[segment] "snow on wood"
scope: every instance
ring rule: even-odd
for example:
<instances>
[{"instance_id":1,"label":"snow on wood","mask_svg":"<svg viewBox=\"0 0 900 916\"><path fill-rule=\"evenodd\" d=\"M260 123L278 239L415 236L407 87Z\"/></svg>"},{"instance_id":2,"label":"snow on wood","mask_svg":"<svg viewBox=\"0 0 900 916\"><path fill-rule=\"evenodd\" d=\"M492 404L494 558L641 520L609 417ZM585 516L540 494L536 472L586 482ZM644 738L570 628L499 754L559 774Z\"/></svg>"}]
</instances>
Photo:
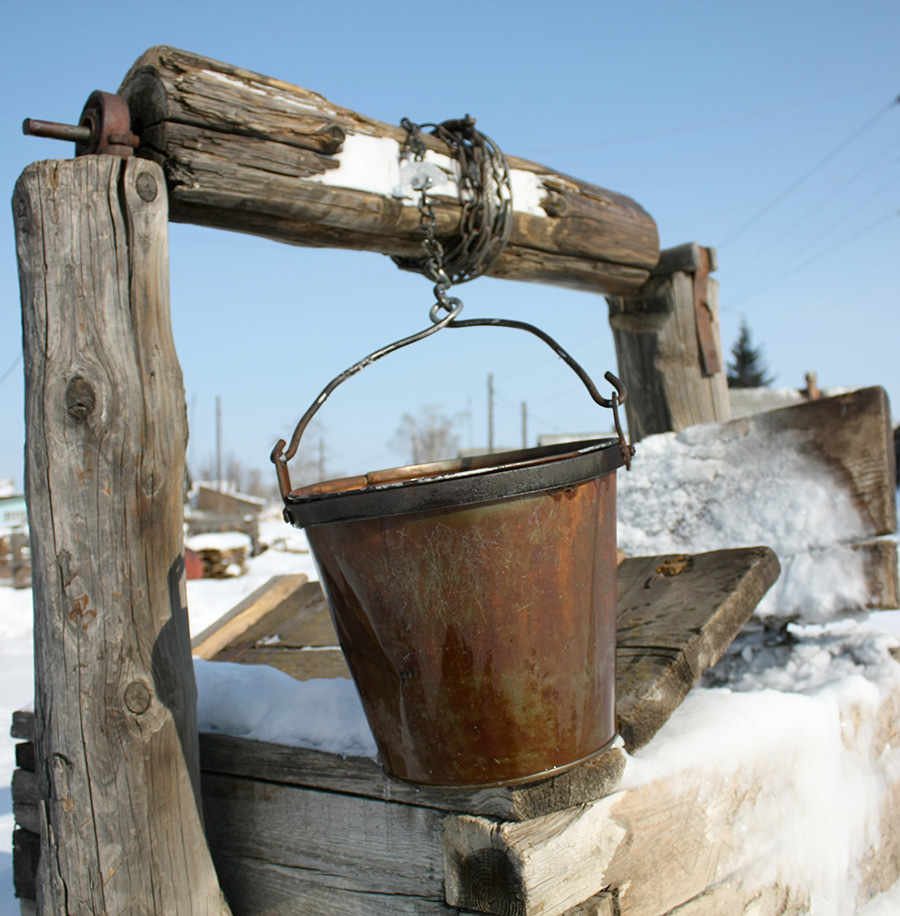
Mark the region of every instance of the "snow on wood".
<instances>
[{"instance_id":1,"label":"snow on wood","mask_svg":"<svg viewBox=\"0 0 900 916\"><path fill-rule=\"evenodd\" d=\"M630 555L701 550L762 543L774 548L785 571L758 610L759 615L824 620L843 610L896 606L896 561L893 544L886 541L878 569L871 551L854 548L876 536L897 530L895 464L890 435L890 410L883 389L871 388L719 424L703 424L680 432L648 437L639 443L631 472L618 475L618 545Z\"/></svg>"}]
</instances>

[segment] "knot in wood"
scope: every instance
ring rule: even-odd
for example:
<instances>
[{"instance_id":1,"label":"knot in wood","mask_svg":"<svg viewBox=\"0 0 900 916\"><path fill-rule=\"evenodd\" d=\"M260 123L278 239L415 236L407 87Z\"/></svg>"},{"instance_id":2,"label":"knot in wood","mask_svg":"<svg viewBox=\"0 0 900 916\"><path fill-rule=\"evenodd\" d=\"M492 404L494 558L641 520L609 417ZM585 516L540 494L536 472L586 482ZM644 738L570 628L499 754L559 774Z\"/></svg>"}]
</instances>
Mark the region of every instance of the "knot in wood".
<instances>
[{"instance_id":1,"label":"knot in wood","mask_svg":"<svg viewBox=\"0 0 900 916\"><path fill-rule=\"evenodd\" d=\"M138 681L134 681L126 688L124 696L126 706L133 713L137 715L141 715L149 709L152 699L152 695L150 690L145 683Z\"/></svg>"},{"instance_id":2,"label":"knot in wood","mask_svg":"<svg viewBox=\"0 0 900 916\"><path fill-rule=\"evenodd\" d=\"M151 202L156 199L158 192L158 184L154 176L147 172L141 172L137 177L135 185L138 195L146 202Z\"/></svg>"},{"instance_id":3,"label":"knot in wood","mask_svg":"<svg viewBox=\"0 0 900 916\"><path fill-rule=\"evenodd\" d=\"M551 217L560 217L564 215L569 208L568 202L565 197L558 194L552 194L540 202L542 207L547 215Z\"/></svg>"},{"instance_id":4,"label":"knot in wood","mask_svg":"<svg viewBox=\"0 0 900 916\"><path fill-rule=\"evenodd\" d=\"M96 393L90 382L80 376L76 376L70 382L66 390L66 409L69 415L77 421L82 421L93 412L96 404Z\"/></svg>"}]
</instances>

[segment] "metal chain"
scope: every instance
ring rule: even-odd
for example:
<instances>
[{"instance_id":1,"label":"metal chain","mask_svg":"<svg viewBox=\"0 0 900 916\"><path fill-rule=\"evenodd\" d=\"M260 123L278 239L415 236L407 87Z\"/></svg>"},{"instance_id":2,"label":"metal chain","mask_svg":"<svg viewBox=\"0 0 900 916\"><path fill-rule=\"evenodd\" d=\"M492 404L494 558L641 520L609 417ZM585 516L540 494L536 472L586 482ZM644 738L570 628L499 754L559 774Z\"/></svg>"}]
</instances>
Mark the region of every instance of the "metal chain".
<instances>
[{"instance_id":1,"label":"metal chain","mask_svg":"<svg viewBox=\"0 0 900 916\"><path fill-rule=\"evenodd\" d=\"M495 143L475 128L475 120L467 115L464 119L446 121L440 124L416 124L405 118L400 122L408 134L400 152L402 158L412 157L416 161L425 161L426 147L421 134L423 126L433 128L432 133L447 144L459 164L458 189L462 209L458 236L448 253L436 236L436 214L427 194L434 180L424 174L413 187L420 195L417 203L420 214L419 224L426 235L422 243L424 258L394 257L394 261L403 269L421 272L435 283L434 293L440 310L448 312L453 308L447 293L451 286L480 276L496 261L507 243L512 225L512 189L506 157Z\"/></svg>"}]
</instances>

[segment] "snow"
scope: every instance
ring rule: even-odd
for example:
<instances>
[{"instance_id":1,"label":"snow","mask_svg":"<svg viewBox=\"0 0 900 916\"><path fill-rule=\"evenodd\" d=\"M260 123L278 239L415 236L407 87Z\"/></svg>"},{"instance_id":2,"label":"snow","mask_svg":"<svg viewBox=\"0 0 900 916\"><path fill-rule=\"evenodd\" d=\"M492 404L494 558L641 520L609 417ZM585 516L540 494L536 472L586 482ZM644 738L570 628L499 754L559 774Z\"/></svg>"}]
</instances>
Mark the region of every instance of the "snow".
<instances>
[{"instance_id":1,"label":"snow","mask_svg":"<svg viewBox=\"0 0 900 916\"><path fill-rule=\"evenodd\" d=\"M856 911L862 853L877 841L880 807L891 781L900 776L900 747L875 747L878 708L900 689L900 611L833 618L834 591L853 601L859 579L850 550L828 577L811 580L806 559L836 543L845 543L863 531L855 510L834 486L830 469L804 456L800 447L773 454L739 436L722 442L706 427L642 440L632 472L618 474L620 545L629 553L696 552L730 546L770 544L780 555L787 579L778 594L791 604L806 603L808 619L786 626L787 640L773 641L771 630L749 626L648 745L628 758L623 785L631 788L679 774L705 773L710 795L741 761L741 778L751 779L757 802L743 810L735 830L770 863L767 881L801 879L813 886L812 911L819 916L882 916L900 911L900 884ZM201 729L348 755L375 756L375 745L351 680L297 682L274 668L196 661ZM247 564L248 574L232 580L193 580L187 583L191 631L196 635L276 574L303 572L318 578L305 536L274 518L261 523L261 541L272 546ZM30 706L32 693L31 592L0 586L0 718L8 723L14 710ZM10 848L13 825L9 784L14 763L13 741L0 738L0 916L19 913L12 893ZM773 836L780 845L772 859Z\"/></svg>"},{"instance_id":2,"label":"snow","mask_svg":"<svg viewBox=\"0 0 900 916\"><path fill-rule=\"evenodd\" d=\"M731 547L767 545L777 553L784 572L757 610L761 616L801 616L818 623L832 618L838 609L860 606L865 592L862 555L848 547L867 532L864 522L835 470L815 454L805 451L803 434L782 431L776 440L752 432L752 418L730 424L727 438L717 424L698 425L684 431L648 437L639 443L631 472L618 474L618 545L629 555L699 552Z\"/></svg>"},{"instance_id":3,"label":"snow","mask_svg":"<svg viewBox=\"0 0 900 916\"><path fill-rule=\"evenodd\" d=\"M194 664L198 687L198 719L203 730L293 746L307 747L344 755L375 757L376 747L354 684L348 679L297 681L281 671L271 667L205 661L195 658Z\"/></svg>"},{"instance_id":4,"label":"snow","mask_svg":"<svg viewBox=\"0 0 900 916\"><path fill-rule=\"evenodd\" d=\"M242 549L250 550L252 546L252 540L249 535L241 532L213 532L193 536L185 540L185 546L191 550L198 552L206 550L217 550L225 552Z\"/></svg>"},{"instance_id":5,"label":"snow","mask_svg":"<svg viewBox=\"0 0 900 916\"><path fill-rule=\"evenodd\" d=\"M330 169L306 179L321 184L355 189L399 198L404 205L416 206L419 194L404 177L405 167L401 165L400 145L395 139L348 132L341 151L334 156L340 163L339 169ZM543 178L539 173L521 169L509 169L514 211L547 217L540 202L548 197ZM433 187L436 193L457 200L458 195L455 160L428 149L425 156L426 167L435 180Z\"/></svg>"}]
</instances>

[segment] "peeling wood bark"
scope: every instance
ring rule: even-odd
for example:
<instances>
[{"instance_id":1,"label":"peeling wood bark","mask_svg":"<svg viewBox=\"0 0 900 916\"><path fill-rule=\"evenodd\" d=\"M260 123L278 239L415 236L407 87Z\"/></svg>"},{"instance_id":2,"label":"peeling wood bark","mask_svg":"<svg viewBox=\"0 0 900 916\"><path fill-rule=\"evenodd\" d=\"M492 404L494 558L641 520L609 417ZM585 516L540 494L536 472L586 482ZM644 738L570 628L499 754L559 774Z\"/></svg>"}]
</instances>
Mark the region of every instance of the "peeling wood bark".
<instances>
[{"instance_id":1,"label":"peeling wood bark","mask_svg":"<svg viewBox=\"0 0 900 916\"><path fill-rule=\"evenodd\" d=\"M24 329L26 386L26 488L32 542L35 620L37 815L42 851L37 886L38 910L43 913L228 914L204 839L201 817L194 683L185 603L181 503L186 432L184 393L169 320L167 208L163 174L155 163L91 155L73 161L33 163L19 178L14 198Z\"/></svg>"},{"instance_id":2,"label":"peeling wood bark","mask_svg":"<svg viewBox=\"0 0 900 916\"><path fill-rule=\"evenodd\" d=\"M422 237L415 201L395 198L388 174L376 180L371 172L360 178L360 161L370 160L381 143L393 163L406 136L403 128L375 120L334 104L315 93L266 76L180 50L159 45L143 53L119 88L131 107L134 131L142 138L138 154L163 164L170 189L171 219L255 234L293 244L370 250L394 255L419 256ZM642 285L659 258L658 233L653 219L630 198L509 156L514 181L530 189L516 211L509 245L489 275L617 294L632 293ZM454 184L435 190L436 231L443 240L453 237L461 215ZM425 141L432 152L448 156L447 146L429 135Z\"/></svg>"}]
</instances>

